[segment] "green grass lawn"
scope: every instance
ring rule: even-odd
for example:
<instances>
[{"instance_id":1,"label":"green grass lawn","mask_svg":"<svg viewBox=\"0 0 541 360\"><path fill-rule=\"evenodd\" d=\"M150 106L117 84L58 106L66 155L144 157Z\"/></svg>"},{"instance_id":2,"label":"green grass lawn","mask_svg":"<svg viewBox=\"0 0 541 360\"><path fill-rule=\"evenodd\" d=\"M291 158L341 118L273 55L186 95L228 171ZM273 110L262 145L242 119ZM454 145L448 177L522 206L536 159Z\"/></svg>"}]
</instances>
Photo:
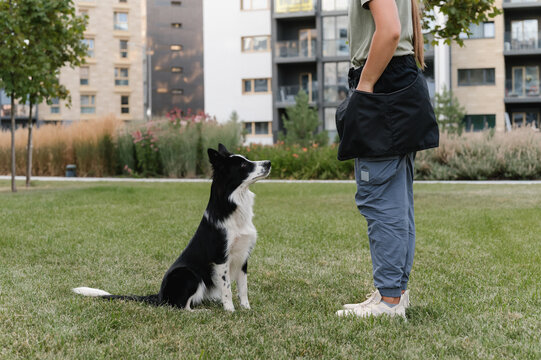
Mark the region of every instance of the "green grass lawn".
<instances>
[{"instance_id":1,"label":"green grass lawn","mask_svg":"<svg viewBox=\"0 0 541 360\"><path fill-rule=\"evenodd\" d=\"M256 184L251 189L257 194L254 221L260 234L249 264L249 294L252 310L227 313L216 303L205 304L193 312L122 301L110 302L74 295L69 289L79 286L97 287L115 294L145 294L157 292L164 272L184 248L197 227L206 206L210 183L177 184L39 183L25 191L21 182L18 194L10 194L8 181L1 181L0 192L0 359L140 359L232 359L362 359L441 359L539 359L541 355L541 185L415 185L417 241L415 261L410 283L412 307L407 311L408 321L385 318L337 318L334 314L344 303L359 302L372 288L371 266L365 222L354 205L354 184Z\"/></svg>"}]
</instances>

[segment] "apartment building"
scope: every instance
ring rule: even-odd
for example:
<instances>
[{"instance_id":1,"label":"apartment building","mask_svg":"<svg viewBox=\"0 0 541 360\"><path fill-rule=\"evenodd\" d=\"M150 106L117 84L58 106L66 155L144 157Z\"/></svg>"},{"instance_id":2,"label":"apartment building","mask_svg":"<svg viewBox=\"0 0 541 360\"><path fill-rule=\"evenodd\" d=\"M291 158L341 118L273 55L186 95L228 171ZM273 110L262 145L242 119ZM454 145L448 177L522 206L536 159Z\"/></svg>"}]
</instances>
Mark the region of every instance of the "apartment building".
<instances>
[{"instance_id":1,"label":"apartment building","mask_svg":"<svg viewBox=\"0 0 541 360\"><path fill-rule=\"evenodd\" d=\"M148 59L151 71L150 75L151 91L149 102L150 110L153 116L161 117L176 107L184 111L192 110L196 112L204 109L203 72L203 1L199 0L147 0L147 15L146 19L147 29ZM219 23L223 26L223 22Z\"/></svg>"},{"instance_id":2,"label":"apartment building","mask_svg":"<svg viewBox=\"0 0 541 360\"><path fill-rule=\"evenodd\" d=\"M464 36L464 48L454 44L451 50L452 89L459 101L466 109L465 123L467 130L481 130L485 128L494 128L498 131L509 130L526 124L539 128L540 124L541 98L539 87L540 82L541 48L540 28L541 18L541 0L497 0L496 5L504 10L503 16L498 16L491 21L471 26L472 35L468 37Z\"/></svg>"},{"instance_id":3,"label":"apartment building","mask_svg":"<svg viewBox=\"0 0 541 360\"><path fill-rule=\"evenodd\" d=\"M272 35L271 40L273 48L272 64L273 80L273 131L274 135L283 130L282 117L285 113L286 108L295 104L295 96L301 89L308 94L310 104L317 107L321 121L320 130L327 130L332 140L336 134L334 115L336 107L347 94L347 77L349 66L349 49L347 43L347 0L299 0L295 1L281 0L274 0L272 4Z\"/></svg>"},{"instance_id":4,"label":"apartment building","mask_svg":"<svg viewBox=\"0 0 541 360\"><path fill-rule=\"evenodd\" d=\"M541 94L540 90L541 44L541 0L505 0L503 4L504 18L504 41L503 56L505 64L505 93L504 98L505 110L509 117L511 125L515 126L530 125L541 129Z\"/></svg>"},{"instance_id":5,"label":"apartment building","mask_svg":"<svg viewBox=\"0 0 541 360\"><path fill-rule=\"evenodd\" d=\"M77 68L64 67L60 73L60 81L70 92L72 100L71 108L66 107L65 100L54 101L52 105L41 103L38 108L38 121L45 123L68 122L91 119L109 115L113 115L122 120L139 120L143 118L144 110L145 66L143 62L146 57L144 43L145 21L145 0L79 0L75 2L78 14L88 15L88 25L84 35L84 42L89 46L85 65Z\"/></svg>"},{"instance_id":6,"label":"apartment building","mask_svg":"<svg viewBox=\"0 0 541 360\"><path fill-rule=\"evenodd\" d=\"M235 111L243 125L246 135L246 143L273 144L272 128L273 112L272 100L273 76L272 72L270 0L236 0L232 1L216 0L204 0L203 4L204 40L204 84L205 112L216 117L219 122L227 121Z\"/></svg>"}]
</instances>

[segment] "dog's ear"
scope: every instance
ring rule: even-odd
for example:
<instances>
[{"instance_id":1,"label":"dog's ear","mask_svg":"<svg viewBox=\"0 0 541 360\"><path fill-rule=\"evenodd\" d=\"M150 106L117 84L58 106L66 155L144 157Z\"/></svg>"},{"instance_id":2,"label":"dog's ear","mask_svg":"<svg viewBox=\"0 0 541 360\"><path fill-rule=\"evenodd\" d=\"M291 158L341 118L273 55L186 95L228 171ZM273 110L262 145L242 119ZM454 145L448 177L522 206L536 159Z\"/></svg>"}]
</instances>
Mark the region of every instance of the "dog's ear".
<instances>
[{"instance_id":1,"label":"dog's ear","mask_svg":"<svg viewBox=\"0 0 541 360\"><path fill-rule=\"evenodd\" d=\"M219 163L219 162L223 157L219 152L211 148L208 148L207 151L210 163L213 165L215 165Z\"/></svg>"},{"instance_id":2,"label":"dog's ear","mask_svg":"<svg viewBox=\"0 0 541 360\"><path fill-rule=\"evenodd\" d=\"M219 153L223 155L223 156L227 156L231 155L227 149L224 145L220 143L218 147L218 149Z\"/></svg>"}]
</instances>

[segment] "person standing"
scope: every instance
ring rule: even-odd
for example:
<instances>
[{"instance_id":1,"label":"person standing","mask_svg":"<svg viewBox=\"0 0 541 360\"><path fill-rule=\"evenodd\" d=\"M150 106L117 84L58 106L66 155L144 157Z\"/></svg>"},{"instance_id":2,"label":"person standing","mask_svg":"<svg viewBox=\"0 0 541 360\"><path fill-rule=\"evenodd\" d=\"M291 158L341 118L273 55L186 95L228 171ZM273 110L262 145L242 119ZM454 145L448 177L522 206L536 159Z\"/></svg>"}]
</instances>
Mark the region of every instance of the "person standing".
<instances>
[{"instance_id":1,"label":"person standing","mask_svg":"<svg viewBox=\"0 0 541 360\"><path fill-rule=\"evenodd\" d=\"M438 139L437 126L431 126L427 134L421 134L417 143L399 148L416 150L401 150L393 144L392 151L377 147L367 152L358 154L354 159L357 190L355 197L356 205L367 222L375 290L363 303L347 304L337 312L338 317L351 315L361 317L385 315L405 317L405 310L409 305L409 292L407 288L413 261L415 245L415 227L413 201L414 160L416 151L437 146ZM352 106L361 107L372 102L375 106L385 99L377 95L398 94L406 89L414 89L411 84L417 84L421 75L419 68L424 68L423 48L424 44L417 0L351 0L348 12L349 23L348 38L352 67L349 72L349 85L352 93L359 98L357 105L349 103L348 112ZM401 131L414 133L416 124L414 119L393 125L406 129L392 130L393 137ZM377 139L386 136L380 131L375 131L375 136L365 132L354 136L361 138L371 136L376 138L376 144L386 143L388 139ZM385 101L386 107L401 101L411 108L414 98ZM432 123L433 110L431 104L422 109ZM427 91L421 86L418 96L426 103ZM383 109L387 114L394 109ZM342 143L345 137L341 134Z\"/></svg>"}]
</instances>

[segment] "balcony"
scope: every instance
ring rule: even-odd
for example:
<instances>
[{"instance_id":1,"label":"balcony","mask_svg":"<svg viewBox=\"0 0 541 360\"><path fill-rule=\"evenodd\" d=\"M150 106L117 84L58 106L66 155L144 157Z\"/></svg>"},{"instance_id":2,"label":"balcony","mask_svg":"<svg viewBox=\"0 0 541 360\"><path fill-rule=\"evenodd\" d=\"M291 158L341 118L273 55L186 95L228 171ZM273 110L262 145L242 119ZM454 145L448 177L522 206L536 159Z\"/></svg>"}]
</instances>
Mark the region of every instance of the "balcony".
<instances>
[{"instance_id":1,"label":"balcony","mask_svg":"<svg viewBox=\"0 0 541 360\"><path fill-rule=\"evenodd\" d=\"M534 7L541 7L541 0L504 0L503 5L503 9L520 9Z\"/></svg>"},{"instance_id":2,"label":"balcony","mask_svg":"<svg viewBox=\"0 0 541 360\"><path fill-rule=\"evenodd\" d=\"M343 56L349 57L349 47L346 43L346 39L334 39L330 40L323 40L323 56L326 57L345 57Z\"/></svg>"},{"instance_id":3,"label":"balcony","mask_svg":"<svg viewBox=\"0 0 541 360\"><path fill-rule=\"evenodd\" d=\"M541 32L522 33L518 36L506 30L504 40L504 55L541 55Z\"/></svg>"},{"instance_id":4,"label":"balcony","mask_svg":"<svg viewBox=\"0 0 541 360\"><path fill-rule=\"evenodd\" d=\"M295 105L295 97L299 92L302 88L308 94L309 98L309 102L311 105L315 105L317 101L318 91L318 85L317 81L313 81L310 86L306 87L298 85L280 86L278 88L278 92L276 95L276 107L285 107Z\"/></svg>"},{"instance_id":5,"label":"balcony","mask_svg":"<svg viewBox=\"0 0 541 360\"><path fill-rule=\"evenodd\" d=\"M317 0L274 0L274 17L277 18L300 17L310 17L315 15Z\"/></svg>"},{"instance_id":6,"label":"balcony","mask_svg":"<svg viewBox=\"0 0 541 360\"><path fill-rule=\"evenodd\" d=\"M348 0L322 0L322 3L321 8L323 12L346 11L347 13L348 7Z\"/></svg>"},{"instance_id":7,"label":"balcony","mask_svg":"<svg viewBox=\"0 0 541 360\"><path fill-rule=\"evenodd\" d=\"M539 87L540 82L539 78L527 81L514 81L510 79L506 79L505 96L505 103L541 103L541 93Z\"/></svg>"},{"instance_id":8,"label":"balcony","mask_svg":"<svg viewBox=\"0 0 541 360\"><path fill-rule=\"evenodd\" d=\"M275 54L276 62L280 63L289 62L299 62L316 61L316 43L317 45L316 39L313 38L309 40L302 40L278 41L275 46Z\"/></svg>"}]
</instances>

